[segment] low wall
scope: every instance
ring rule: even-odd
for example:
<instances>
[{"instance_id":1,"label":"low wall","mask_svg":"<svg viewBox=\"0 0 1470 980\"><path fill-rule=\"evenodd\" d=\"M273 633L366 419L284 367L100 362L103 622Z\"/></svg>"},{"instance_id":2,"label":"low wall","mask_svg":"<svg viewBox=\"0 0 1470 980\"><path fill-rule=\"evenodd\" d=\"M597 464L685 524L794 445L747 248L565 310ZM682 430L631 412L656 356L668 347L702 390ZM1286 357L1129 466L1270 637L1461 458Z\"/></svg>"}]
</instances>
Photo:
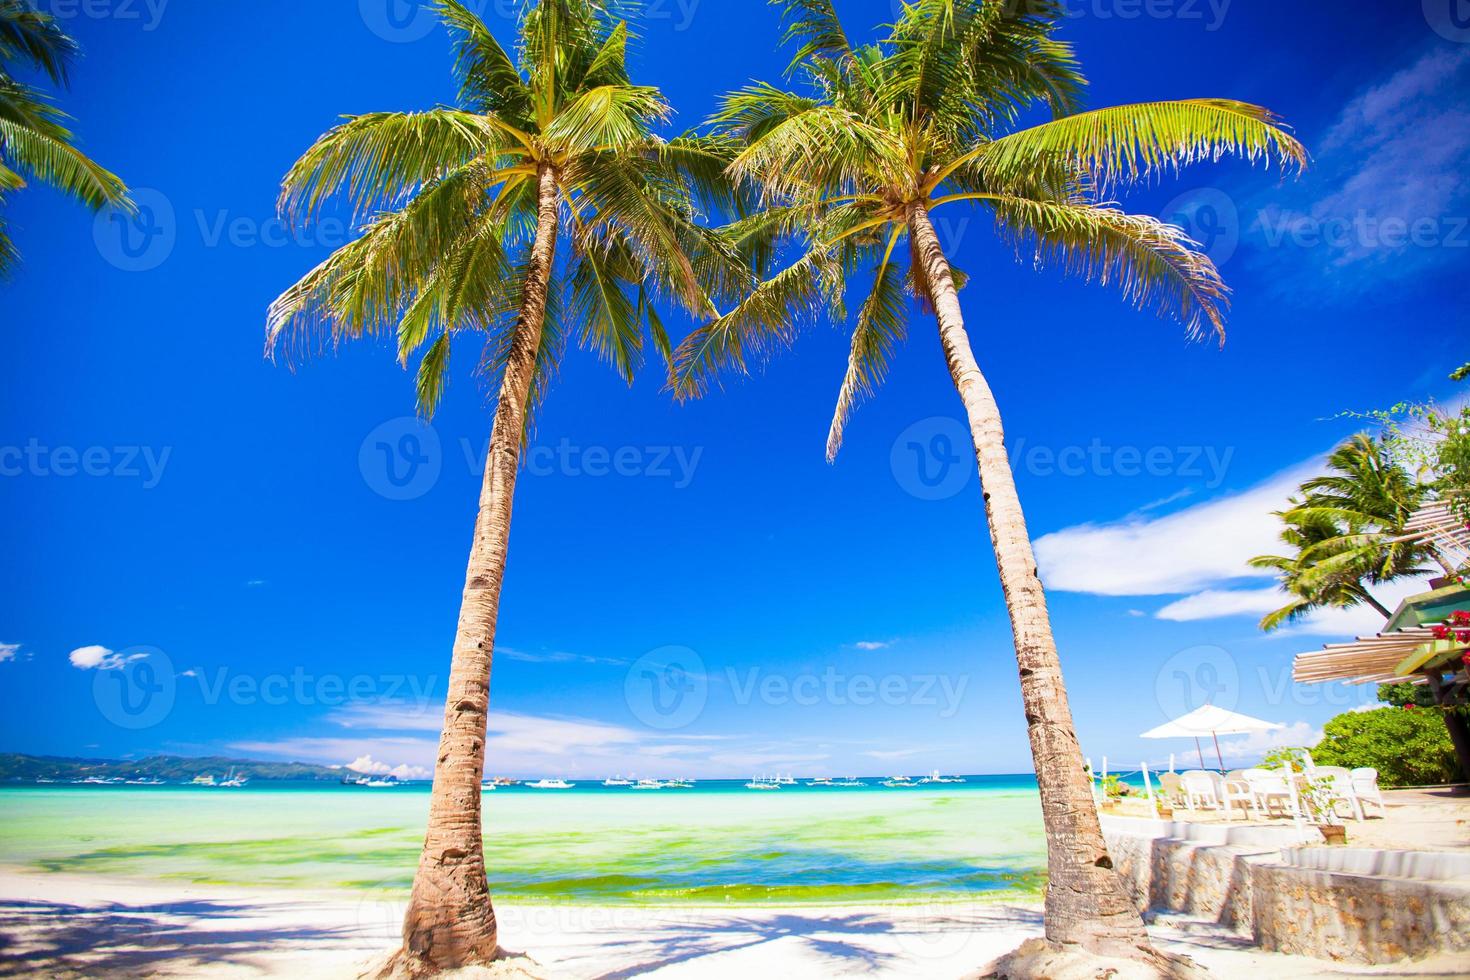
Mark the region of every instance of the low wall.
<instances>
[{"instance_id":1,"label":"low wall","mask_svg":"<svg viewBox=\"0 0 1470 980\"><path fill-rule=\"evenodd\" d=\"M1102 820L1114 865L1141 910L1177 913L1211 921L1247 934L1264 949L1375 965L1438 952L1470 951L1470 879L1457 876L1462 869L1459 857L1413 852L1385 852L1303 846L1303 833L1292 828L1238 828L1109 817Z\"/></svg>"}]
</instances>

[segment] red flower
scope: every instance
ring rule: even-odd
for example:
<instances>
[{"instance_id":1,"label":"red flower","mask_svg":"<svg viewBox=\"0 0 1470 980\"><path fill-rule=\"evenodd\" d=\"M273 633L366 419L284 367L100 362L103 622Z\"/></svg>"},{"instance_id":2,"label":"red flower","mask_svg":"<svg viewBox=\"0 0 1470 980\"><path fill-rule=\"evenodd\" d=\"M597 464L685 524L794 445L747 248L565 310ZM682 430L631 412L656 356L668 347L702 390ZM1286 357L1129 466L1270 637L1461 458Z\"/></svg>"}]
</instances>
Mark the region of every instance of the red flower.
<instances>
[{"instance_id":1,"label":"red flower","mask_svg":"<svg viewBox=\"0 0 1470 980\"><path fill-rule=\"evenodd\" d=\"M1457 610L1449 616L1448 622L1456 626L1470 626L1470 611L1462 610Z\"/></svg>"},{"instance_id":2,"label":"red flower","mask_svg":"<svg viewBox=\"0 0 1470 980\"><path fill-rule=\"evenodd\" d=\"M1418 707L1418 705L1413 703L1408 703L1404 705L1405 710L1416 710Z\"/></svg>"},{"instance_id":3,"label":"red flower","mask_svg":"<svg viewBox=\"0 0 1470 980\"><path fill-rule=\"evenodd\" d=\"M1451 632L1450 628L1446 625L1437 625L1432 628L1432 634L1435 639L1446 639L1450 638Z\"/></svg>"},{"instance_id":4,"label":"red flower","mask_svg":"<svg viewBox=\"0 0 1470 980\"><path fill-rule=\"evenodd\" d=\"M1457 630L1455 634L1456 640L1461 643L1470 643L1470 630Z\"/></svg>"}]
</instances>

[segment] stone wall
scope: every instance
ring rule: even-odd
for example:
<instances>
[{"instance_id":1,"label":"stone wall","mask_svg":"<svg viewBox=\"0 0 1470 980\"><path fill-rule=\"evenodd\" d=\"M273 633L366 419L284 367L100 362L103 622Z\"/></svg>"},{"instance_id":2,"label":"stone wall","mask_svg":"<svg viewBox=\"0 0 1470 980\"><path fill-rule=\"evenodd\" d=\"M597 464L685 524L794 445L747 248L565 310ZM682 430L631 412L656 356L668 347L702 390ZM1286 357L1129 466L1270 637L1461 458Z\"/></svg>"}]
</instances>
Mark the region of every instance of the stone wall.
<instances>
[{"instance_id":1,"label":"stone wall","mask_svg":"<svg viewBox=\"0 0 1470 980\"><path fill-rule=\"evenodd\" d=\"M1183 914L1238 930L1264 949L1374 965L1438 952L1470 951L1470 882L1464 879L1414 880L1294 866L1283 860L1283 848L1300 848L1302 835L1290 828L1254 828L1258 831L1279 831L1278 835L1234 832L1229 828L1105 817L1104 828L1114 865L1141 910ZM1296 859L1295 864L1321 863Z\"/></svg>"}]
</instances>

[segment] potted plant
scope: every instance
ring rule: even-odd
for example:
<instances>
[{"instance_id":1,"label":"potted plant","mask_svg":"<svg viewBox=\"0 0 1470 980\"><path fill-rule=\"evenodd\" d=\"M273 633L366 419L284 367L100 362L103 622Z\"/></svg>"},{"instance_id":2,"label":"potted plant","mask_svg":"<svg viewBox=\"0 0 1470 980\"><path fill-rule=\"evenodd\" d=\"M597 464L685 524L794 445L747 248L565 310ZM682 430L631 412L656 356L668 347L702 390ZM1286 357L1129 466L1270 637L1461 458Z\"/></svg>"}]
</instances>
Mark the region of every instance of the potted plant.
<instances>
[{"instance_id":1,"label":"potted plant","mask_svg":"<svg viewBox=\"0 0 1470 980\"><path fill-rule=\"evenodd\" d=\"M1347 829L1338 816L1333 793L1333 783L1330 778L1311 775L1306 775L1303 781L1303 798L1326 844L1333 846L1340 846L1347 844Z\"/></svg>"},{"instance_id":2,"label":"potted plant","mask_svg":"<svg viewBox=\"0 0 1470 980\"><path fill-rule=\"evenodd\" d=\"M1109 775L1100 779L1100 787L1104 793L1103 810L1107 812L1116 812L1119 808L1122 798L1129 794L1129 789L1118 776Z\"/></svg>"}]
</instances>

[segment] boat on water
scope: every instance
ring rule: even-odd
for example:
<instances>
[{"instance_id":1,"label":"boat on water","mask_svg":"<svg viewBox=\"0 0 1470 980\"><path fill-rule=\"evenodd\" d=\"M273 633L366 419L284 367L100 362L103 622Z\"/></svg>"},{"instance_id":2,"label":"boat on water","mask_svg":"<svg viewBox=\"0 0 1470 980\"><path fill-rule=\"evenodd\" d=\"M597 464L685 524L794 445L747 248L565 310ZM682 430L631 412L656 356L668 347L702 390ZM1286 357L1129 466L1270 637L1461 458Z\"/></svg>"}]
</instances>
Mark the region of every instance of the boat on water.
<instances>
[{"instance_id":1,"label":"boat on water","mask_svg":"<svg viewBox=\"0 0 1470 980\"><path fill-rule=\"evenodd\" d=\"M190 785L214 787L218 785L213 775L208 773L198 775L191 781Z\"/></svg>"},{"instance_id":2,"label":"boat on water","mask_svg":"<svg viewBox=\"0 0 1470 980\"><path fill-rule=\"evenodd\" d=\"M780 789L782 784L777 778L760 776L761 777L753 777L751 781L745 784L745 788L755 790L767 791Z\"/></svg>"},{"instance_id":3,"label":"boat on water","mask_svg":"<svg viewBox=\"0 0 1470 980\"><path fill-rule=\"evenodd\" d=\"M604 787L626 787L634 785L633 781L622 777L620 775L616 777L605 779L602 784Z\"/></svg>"},{"instance_id":4,"label":"boat on water","mask_svg":"<svg viewBox=\"0 0 1470 980\"><path fill-rule=\"evenodd\" d=\"M140 779L134 779L126 780L126 785L139 786L155 786L164 785L164 781L160 779Z\"/></svg>"},{"instance_id":5,"label":"boat on water","mask_svg":"<svg viewBox=\"0 0 1470 980\"><path fill-rule=\"evenodd\" d=\"M354 780L353 785L371 788L394 788L403 784L394 776L389 774L380 776L365 776Z\"/></svg>"},{"instance_id":6,"label":"boat on water","mask_svg":"<svg viewBox=\"0 0 1470 980\"><path fill-rule=\"evenodd\" d=\"M895 776L881 782L883 786L893 788L910 788L918 785L906 776Z\"/></svg>"},{"instance_id":7,"label":"boat on water","mask_svg":"<svg viewBox=\"0 0 1470 980\"><path fill-rule=\"evenodd\" d=\"M829 777L817 777L807 781L806 785L810 787L830 787L834 785L833 780Z\"/></svg>"},{"instance_id":8,"label":"boat on water","mask_svg":"<svg viewBox=\"0 0 1470 980\"><path fill-rule=\"evenodd\" d=\"M662 790L668 785L655 779L640 779L635 782L630 784L630 788L634 790Z\"/></svg>"},{"instance_id":9,"label":"boat on water","mask_svg":"<svg viewBox=\"0 0 1470 980\"><path fill-rule=\"evenodd\" d=\"M573 788L575 784L566 781L561 779L542 779L535 782L527 783L528 788L539 789L564 790Z\"/></svg>"},{"instance_id":10,"label":"boat on water","mask_svg":"<svg viewBox=\"0 0 1470 980\"><path fill-rule=\"evenodd\" d=\"M227 774L225 779L218 784L220 788L240 788L245 786L249 782L248 778L242 773L237 774L233 767L232 767Z\"/></svg>"},{"instance_id":11,"label":"boat on water","mask_svg":"<svg viewBox=\"0 0 1470 980\"><path fill-rule=\"evenodd\" d=\"M482 791L494 791L498 789L498 784L493 780L484 780L481 785Z\"/></svg>"},{"instance_id":12,"label":"boat on water","mask_svg":"<svg viewBox=\"0 0 1470 980\"><path fill-rule=\"evenodd\" d=\"M853 777L831 783L832 786L846 788L865 787L867 784Z\"/></svg>"},{"instance_id":13,"label":"boat on water","mask_svg":"<svg viewBox=\"0 0 1470 980\"><path fill-rule=\"evenodd\" d=\"M938 770L933 770L929 775L922 778L920 782L926 784L955 784L964 783L965 781L962 777L948 776L942 776Z\"/></svg>"},{"instance_id":14,"label":"boat on water","mask_svg":"<svg viewBox=\"0 0 1470 980\"><path fill-rule=\"evenodd\" d=\"M695 785L695 781L686 779L675 779L667 781L663 784L664 788L677 789L692 789Z\"/></svg>"}]
</instances>

